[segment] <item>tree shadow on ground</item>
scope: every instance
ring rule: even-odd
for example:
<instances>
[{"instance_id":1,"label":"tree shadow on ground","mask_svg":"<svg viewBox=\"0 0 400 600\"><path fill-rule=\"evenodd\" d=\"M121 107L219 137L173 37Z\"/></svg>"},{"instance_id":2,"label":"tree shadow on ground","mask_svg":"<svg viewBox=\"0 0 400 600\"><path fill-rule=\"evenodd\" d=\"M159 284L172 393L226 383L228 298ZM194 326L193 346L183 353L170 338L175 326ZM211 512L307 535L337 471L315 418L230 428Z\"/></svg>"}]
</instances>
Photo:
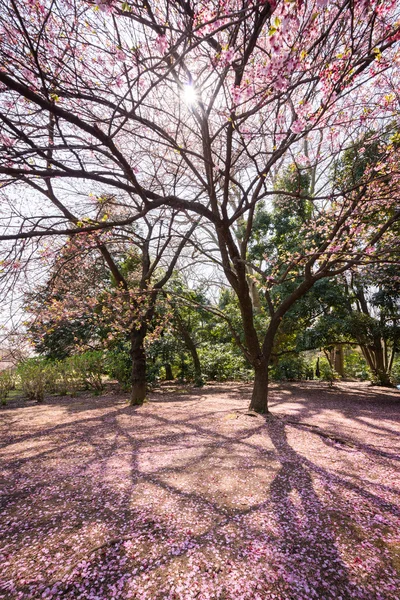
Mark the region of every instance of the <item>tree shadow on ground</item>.
<instances>
[{"instance_id":1,"label":"tree shadow on ground","mask_svg":"<svg viewBox=\"0 0 400 600\"><path fill-rule=\"evenodd\" d=\"M10 466L16 471L31 460L41 473L40 465L48 465L37 488L27 487L30 494L8 497L6 508L12 504L23 513L38 498L51 510L51 500L62 496L70 507L70 513L56 509L44 528L35 512L28 521L29 528L45 546L57 546L56 528L69 518L77 544L68 551L59 575L50 575L45 583L19 584L12 593L24 592L26 598L39 597L50 584L66 598L91 598L90 594L123 599L150 581L155 585L144 598L156 600L169 597L164 585L168 578L182 578L189 590L214 589L214 599L260 598L264 600L274 593L281 599L374 598L369 589L361 587L355 591L346 561L342 558L330 517L335 504L315 490L314 477L322 479L340 495L341 490L351 492L359 501L399 517L398 507L381 498L381 486L376 483L376 494L364 489L362 483L321 466L300 454L290 445L287 436L290 425L277 418L255 420L240 413L233 421L223 421L224 416L233 414L241 393L230 390L225 396L232 400L230 405L220 409L206 402L214 398L211 392L196 400L201 408L196 414L188 414L181 401L155 413L152 403L141 408L103 405L108 409L104 414L53 426L25 436L25 440L32 441L39 437L48 438L54 446L21 463L17 455ZM224 478L229 477L234 466L245 480L253 471L267 474L265 478L250 480L259 489L261 500L252 500L244 509L229 503L222 494ZM341 498L341 506L337 510L343 523L352 523L354 508L352 501ZM251 582L247 597L233 591L232 564L238 570L237 583ZM62 457L73 461L68 473L51 461ZM100 541L91 542L90 530L101 528ZM215 475L217 480L210 488L204 487L204 479ZM240 425L239 429L217 427L219 423ZM197 568L197 585L190 577L193 566ZM274 532L268 531L268 523L274 523ZM176 598L196 597L177 593ZM317 413L315 405L307 416ZM198 406L185 398L189 407ZM383 590L381 598L391 598ZM334 454L338 449L330 446L329 450ZM200 527L192 530L191 521ZM173 457L179 450L179 461ZM160 575L164 581L156 583Z\"/></svg>"},{"instance_id":2,"label":"tree shadow on ground","mask_svg":"<svg viewBox=\"0 0 400 600\"><path fill-rule=\"evenodd\" d=\"M303 460L288 443L284 423L279 419L267 419L267 430L276 450L281 466L270 486L270 495L282 535L279 542L281 552L287 556L286 582L291 584L292 594L296 589L299 594L312 594L323 599L328 590L333 597L351 593L351 586L348 577L348 570L340 555L328 516L328 512L314 489L311 475Z\"/></svg>"}]
</instances>

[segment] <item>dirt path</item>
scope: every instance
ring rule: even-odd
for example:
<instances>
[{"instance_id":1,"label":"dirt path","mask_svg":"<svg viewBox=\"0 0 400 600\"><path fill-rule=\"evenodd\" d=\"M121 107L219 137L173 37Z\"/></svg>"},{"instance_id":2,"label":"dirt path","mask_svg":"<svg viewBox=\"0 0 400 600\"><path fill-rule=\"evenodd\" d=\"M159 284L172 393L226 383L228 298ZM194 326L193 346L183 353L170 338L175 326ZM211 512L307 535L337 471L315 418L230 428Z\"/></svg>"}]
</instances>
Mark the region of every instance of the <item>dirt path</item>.
<instances>
[{"instance_id":1,"label":"dirt path","mask_svg":"<svg viewBox=\"0 0 400 600\"><path fill-rule=\"evenodd\" d=\"M312 383L274 387L271 396L271 419L246 414L250 387L236 384L217 385L198 390L167 387L151 395L151 401L139 409L127 408L124 396L111 394L100 398L54 398L41 405L10 406L0 411L0 599L36 600L40 598L174 600L270 600L334 599L397 600L400 596L400 438L400 392L378 390L362 384L340 384L334 390Z\"/></svg>"}]
</instances>

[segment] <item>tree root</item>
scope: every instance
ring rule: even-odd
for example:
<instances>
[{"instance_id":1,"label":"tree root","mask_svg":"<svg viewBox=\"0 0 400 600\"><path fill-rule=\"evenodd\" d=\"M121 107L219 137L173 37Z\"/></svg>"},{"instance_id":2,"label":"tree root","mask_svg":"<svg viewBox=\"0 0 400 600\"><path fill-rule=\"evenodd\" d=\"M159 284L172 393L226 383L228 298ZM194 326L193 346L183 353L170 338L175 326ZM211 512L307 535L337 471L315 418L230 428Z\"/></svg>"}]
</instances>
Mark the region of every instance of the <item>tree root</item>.
<instances>
[{"instance_id":1,"label":"tree root","mask_svg":"<svg viewBox=\"0 0 400 600\"><path fill-rule=\"evenodd\" d=\"M320 436L330 440L334 442L349 446L349 447L356 448L357 444L348 439L336 435L328 432L323 431L320 427L307 423L286 419L284 417L283 421L288 424L303 427L312 429L313 432Z\"/></svg>"}]
</instances>

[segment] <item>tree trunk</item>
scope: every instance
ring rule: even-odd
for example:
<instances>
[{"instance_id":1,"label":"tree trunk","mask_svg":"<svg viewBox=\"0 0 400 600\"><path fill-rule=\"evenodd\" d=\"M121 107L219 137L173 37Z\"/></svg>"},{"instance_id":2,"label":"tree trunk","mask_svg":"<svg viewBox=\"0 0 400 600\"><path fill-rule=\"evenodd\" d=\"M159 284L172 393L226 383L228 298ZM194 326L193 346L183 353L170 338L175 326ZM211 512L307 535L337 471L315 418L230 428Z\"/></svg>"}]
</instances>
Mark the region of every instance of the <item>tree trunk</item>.
<instances>
[{"instance_id":1,"label":"tree trunk","mask_svg":"<svg viewBox=\"0 0 400 600\"><path fill-rule=\"evenodd\" d=\"M394 359L396 351L396 346L394 342L390 356L390 358L388 364L388 372L391 374L393 366Z\"/></svg>"},{"instance_id":2,"label":"tree trunk","mask_svg":"<svg viewBox=\"0 0 400 600\"><path fill-rule=\"evenodd\" d=\"M387 372L382 370L377 369L376 373L375 373L377 384L378 385L386 387L393 387L393 385L391 379L390 373Z\"/></svg>"},{"instance_id":3,"label":"tree trunk","mask_svg":"<svg viewBox=\"0 0 400 600\"><path fill-rule=\"evenodd\" d=\"M320 367L320 359L318 356L317 360L315 374L317 378L320 378L321 374Z\"/></svg>"},{"instance_id":4,"label":"tree trunk","mask_svg":"<svg viewBox=\"0 0 400 600\"><path fill-rule=\"evenodd\" d=\"M142 328L133 330L131 334L131 347L132 369L132 378L131 376L132 387L130 405L142 405L146 397L146 392L147 388L146 383L146 357L144 349L144 340L146 332L145 328L143 326Z\"/></svg>"},{"instance_id":5,"label":"tree trunk","mask_svg":"<svg viewBox=\"0 0 400 600\"><path fill-rule=\"evenodd\" d=\"M274 316L271 320L270 324L266 333L262 347L262 351L252 362L255 372L254 384L251 402L249 408L250 409L262 414L268 413L268 386L269 378L268 369L271 358L275 336L279 328L281 317Z\"/></svg>"},{"instance_id":6,"label":"tree trunk","mask_svg":"<svg viewBox=\"0 0 400 600\"><path fill-rule=\"evenodd\" d=\"M334 366L336 371L340 376L340 377L344 378L345 374L344 369L344 353L343 346L338 344L335 348L335 364Z\"/></svg>"},{"instance_id":7,"label":"tree trunk","mask_svg":"<svg viewBox=\"0 0 400 600\"><path fill-rule=\"evenodd\" d=\"M369 367L373 373L375 373L376 367L374 356L374 355L372 351L368 346L364 344L360 344L360 347L363 355L366 360Z\"/></svg>"},{"instance_id":8,"label":"tree trunk","mask_svg":"<svg viewBox=\"0 0 400 600\"><path fill-rule=\"evenodd\" d=\"M249 409L259 413L264 414L268 412L268 361L264 359L260 363L259 365L255 367L255 375L252 396Z\"/></svg>"},{"instance_id":9,"label":"tree trunk","mask_svg":"<svg viewBox=\"0 0 400 600\"><path fill-rule=\"evenodd\" d=\"M260 297L257 287L256 283L252 277L254 273L252 267L248 265L246 267L249 276L247 279L252 303L254 312L259 313L261 312L262 308Z\"/></svg>"},{"instance_id":10,"label":"tree trunk","mask_svg":"<svg viewBox=\"0 0 400 600\"><path fill-rule=\"evenodd\" d=\"M330 351L329 356L326 352L326 355L332 369L336 371L340 377L344 378L344 354L342 345L335 345Z\"/></svg>"},{"instance_id":11,"label":"tree trunk","mask_svg":"<svg viewBox=\"0 0 400 600\"><path fill-rule=\"evenodd\" d=\"M165 378L168 382L169 381L173 380L173 376L171 364L169 363L165 363Z\"/></svg>"},{"instance_id":12,"label":"tree trunk","mask_svg":"<svg viewBox=\"0 0 400 600\"><path fill-rule=\"evenodd\" d=\"M202 377L201 366L196 347L194 347L194 351L192 354L193 361L195 373L195 387L199 387L203 386L204 382Z\"/></svg>"},{"instance_id":13,"label":"tree trunk","mask_svg":"<svg viewBox=\"0 0 400 600\"><path fill-rule=\"evenodd\" d=\"M375 378L377 385L388 387L392 387L390 368L391 365L386 363L384 359L382 344L380 339L375 339L373 346L361 346L362 351Z\"/></svg>"},{"instance_id":14,"label":"tree trunk","mask_svg":"<svg viewBox=\"0 0 400 600\"><path fill-rule=\"evenodd\" d=\"M204 383L202 376L201 365L196 345L192 338L188 329L179 315L180 314L176 314L176 320L178 327L178 329L182 337L184 342L192 357L195 375L195 386L201 387Z\"/></svg>"},{"instance_id":15,"label":"tree trunk","mask_svg":"<svg viewBox=\"0 0 400 600\"><path fill-rule=\"evenodd\" d=\"M313 285L313 279L308 279L301 284L293 293L282 302L279 308L276 312L271 313L271 320L263 341L261 353L255 356L254 352L251 352L251 348L256 348L258 344L257 334L254 326L253 315L251 304L249 309L245 310L245 306L241 306L241 309L247 345L250 351L251 361L255 370L255 377L250 409L263 414L268 413L268 367L271 359L275 337L283 317L293 304L297 300L303 296ZM246 329L246 318L252 317L251 326L248 330L248 336Z\"/></svg>"}]
</instances>

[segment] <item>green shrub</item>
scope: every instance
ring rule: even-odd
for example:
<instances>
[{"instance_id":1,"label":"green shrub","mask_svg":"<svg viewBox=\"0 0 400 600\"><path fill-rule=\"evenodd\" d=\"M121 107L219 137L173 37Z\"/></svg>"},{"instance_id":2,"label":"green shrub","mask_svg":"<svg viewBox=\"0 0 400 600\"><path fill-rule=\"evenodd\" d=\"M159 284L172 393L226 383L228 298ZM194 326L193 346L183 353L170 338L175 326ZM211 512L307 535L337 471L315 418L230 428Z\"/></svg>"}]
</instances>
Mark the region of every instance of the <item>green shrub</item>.
<instances>
[{"instance_id":1,"label":"green shrub","mask_svg":"<svg viewBox=\"0 0 400 600\"><path fill-rule=\"evenodd\" d=\"M52 361L48 360L45 364L45 391L52 394L67 395L65 394L75 395L79 388L82 387L82 380L81 371L77 372L72 363L67 359L65 360Z\"/></svg>"},{"instance_id":2,"label":"green shrub","mask_svg":"<svg viewBox=\"0 0 400 600\"><path fill-rule=\"evenodd\" d=\"M48 376L48 363L44 359L36 358L30 358L19 364L17 368L17 373L23 393L28 400L35 400L38 402L42 402L44 398L44 394L46 387L46 383Z\"/></svg>"},{"instance_id":3,"label":"green shrub","mask_svg":"<svg viewBox=\"0 0 400 600\"><path fill-rule=\"evenodd\" d=\"M54 394L67 395L65 394L75 395L79 388L91 389L98 393L104 389L103 378L105 371L105 363L103 351L93 351L70 357L64 360L52 361L40 358L31 358L18 365L17 372L23 393L28 398L42 403L45 391Z\"/></svg>"},{"instance_id":4,"label":"green shrub","mask_svg":"<svg viewBox=\"0 0 400 600\"><path fill-rule=\"evenodd\" d=\"M15 379L13 374L9 369L4 371L0 372L0 405L6 405L7 399L9 393L15 386Z\"/></svg>"},{"instance_id":5,"label":"green shrub","mask_svg":"<svg viewBox=\"0 0 400 600\"><path fill-rule=\"evenodd\" d=\"M310 374L310 367L301 355L289 354L279 358L278 363L271 368L271 378L276 380L285 381L292 381L305 379Z\"/></svg>"},{"instance_id":6,"label":"green shrub","mask_svg":"<svg viewBox=\"0 0 400 600\"><path fill-rule=\"evenodd\" d=\"M54 366L56 373L56 385L55 392L60 395L68 395L75 396L81 384L80 375L77 374L70 361L67 359L54 362Z\"/></svg>"},{"instance_id":7,"label":"green shrub","mask_svg":"<svg viewBox=\"0 0 400 600\"><path fill-rule=\"evenodd\" d=\"M219 381L233 380L246 381L250 380L253 376L253 371L248 366L244 358L236 353L226 344L222 344L214 343L199 348L198 352L204 378L208 380Z\"/></svg>"},{"instance_id":8,"label":"green shrub","mask_svg":"<svg viewBox=\"0 0 400 600\"><path fill-rule=\"evenodd\" d=\"M360 352L354 349L349 348L344 351L344 369L346 376L363 380L368 380L371 376L368 366L364 358Z\"/></svg>"},{"instance_id":9,"label":"green shrub","mask_svg":"<svg viewBox=\"0 0 400 600\"><path fill-rule=\"evenodd\" d=\"M160 379L160 373L162 366L159 361L148 360L146 366L146 380L150 387L157 386ZM130 390L130 382L128 388Z\"/></svg>"},{"instance_id":10,"label":"green shrub","mask_svg":"<svg viewBox=\"0 0 400 600\"><path fill-rule=\"evenodd\" d=\"M71 371L67 374L71 381L74 375L77 381L86 389L91 389L98 393L100 393L104 388L103 375L106 371L106 363L103 351L89 351L82 354L73 356L66 359L67 366Z\"/></svg>"},{"instance_id":11,"label":"green shrub","mask_svg":"<svg viewBox=\"0 0 400 600\"><path fill-rule=\"evenodd\" d=\"M58 373L57 364L53 362L45 360L47 361L44 364L44 375L45 379L44 386L45 391L51 394L57 393L58 389Z\"/></svg>"},{"instance_id":12,"label":"green shrub","mask_svg":"<svg viewBox=\"0 0 400 600\"><path fill-rule=\"evenodd\" d=\"M320 379L329 382L332 386L335 380L341 379L339 375L334 368L332 368L329 362L326 358L321 358L319 363L320 369Z\"/></svg>"},{"instance_id":13,"label":"green shrub","mask_svg":"<svg viewBox=\"0 0 400 600\"><path fill-rule=\"evenodd\" d=\"M114 350L107 353L105 364L106 364L106 371L110 378L116 379L121 387L125 391L129 391L131 387L132 360L130 356L127 352Z\"/></svg>"},{"instance_id":14,"label":"green shrub","mask_svg":"<svg viewBox=\"0 0 400 600\"><path fill-rule=\"evenodd\" d=\"M392 378L395 385L399 385L400 383L400 356L396 356L393 363L392 374Z\"/></svg>"}]
</instances>

